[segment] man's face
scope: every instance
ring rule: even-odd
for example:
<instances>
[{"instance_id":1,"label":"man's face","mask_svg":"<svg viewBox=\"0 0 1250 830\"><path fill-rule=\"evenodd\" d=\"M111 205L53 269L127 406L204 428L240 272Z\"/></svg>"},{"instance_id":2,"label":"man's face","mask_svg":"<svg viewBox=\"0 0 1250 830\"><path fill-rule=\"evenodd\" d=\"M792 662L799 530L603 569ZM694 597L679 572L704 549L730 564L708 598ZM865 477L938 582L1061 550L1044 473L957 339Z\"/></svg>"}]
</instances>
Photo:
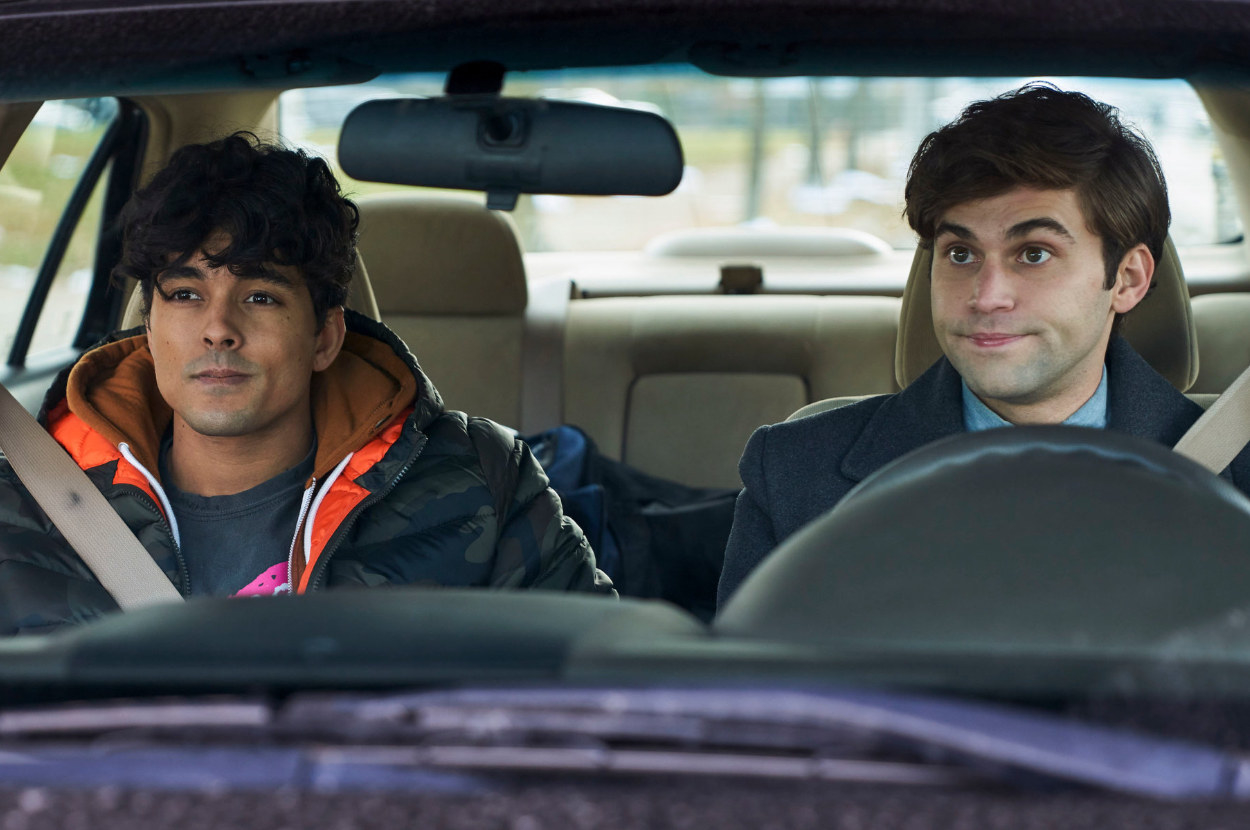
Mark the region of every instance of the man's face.
<instances>
[{"instance_id":1,"label":"man's face","mask_svg":"<svg viewBox=\"0 0 1250 830\"><path fill-rule=\"evenodd\" d=\"M1059 422L1080 407L1097 389L1115 313L1130 310L1147 289L1154 262L1144 244L1134 247L1121 261L1115 286L1107 291L1101 239L1088 228L1075 191L1018 188L995 197L964 203L949 210L937 225L931 285L934 327L942 349L972 391L992 409L1012 423Z\"/></svg>"},{"instance_id":2,"label":"man's face","mask_svg":"<svg viewBox=\"0 0 1250 830\"><path fill-rule=\"evenodd\" d=\"M250 436L292 428L308 429L311 374L330 366L341 346L342 310L332 309L325 325L318 330L310 294L297 269L274 265L264 277L237 277L224 267L211 268L201 251L183 266L167 269L156 280L148 323L149 340L159 391L181 422L200 435L224 437ZM209 250L218 250L225 244L218 238L205 243Z\"/></svg>"}]
</instances>

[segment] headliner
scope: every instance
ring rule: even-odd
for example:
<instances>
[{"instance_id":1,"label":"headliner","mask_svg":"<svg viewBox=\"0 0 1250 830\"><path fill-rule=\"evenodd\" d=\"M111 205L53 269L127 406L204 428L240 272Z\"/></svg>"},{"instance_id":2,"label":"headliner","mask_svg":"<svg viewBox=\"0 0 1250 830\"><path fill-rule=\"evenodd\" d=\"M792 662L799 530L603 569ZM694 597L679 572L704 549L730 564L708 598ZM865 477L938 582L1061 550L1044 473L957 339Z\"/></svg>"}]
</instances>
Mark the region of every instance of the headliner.
<instances>
[{"instance_id":1,"label":"headliner","mask_svg":"<svg viewBox=\"0 0 1250 830\"><path fill-rule=\"evenodd\" d=\"M1246 0L723 0L253 0L0 0L0 98L14 100L93 95L305 86L366 80L382 72L443 70L468 60L493 59L515 69L687 62L718 74L766 76L804 74L930 75L1076 74L1148 77L1244 77L1250 73L1250 3Z\"/></svg>"}]
</instances>

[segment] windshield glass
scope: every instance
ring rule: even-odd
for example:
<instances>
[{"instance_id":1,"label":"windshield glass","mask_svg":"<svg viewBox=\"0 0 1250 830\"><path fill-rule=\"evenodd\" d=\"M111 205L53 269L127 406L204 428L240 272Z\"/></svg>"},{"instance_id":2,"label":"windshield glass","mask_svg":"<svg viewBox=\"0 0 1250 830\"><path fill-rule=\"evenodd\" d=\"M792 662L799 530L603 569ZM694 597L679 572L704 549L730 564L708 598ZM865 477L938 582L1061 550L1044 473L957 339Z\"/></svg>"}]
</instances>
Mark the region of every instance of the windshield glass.
<instances>
[{"instance_id":1,"label":"windshield glass","mask_svg":"<svg viewBox=\"0 0 1250 830\"><path fill-rule=\"evenodd\" d=\"M687 164L677 191L663 198L538 196L523 197L514 214L527 252L640 250L660 234L687 229L740 226L852 228L872 234L898 249L911 249L915 237L902 218L902 186L912 155L923 136L953 119L966 104L1021 86L1028 78L865 78L850 77L747 79L710 76L693 70L666 67L627 71L573 71L522 73L508 77L503 94L633 107L663 114L678 130ZM1055 83L1117 106L1128 121L1151 141L1164 167L1173 211L1172 237L1179 246L1234 241L1242 233L1224 160L1197 94L1185 81L1062 78ZM385 76L365 85L291 90L281 96L280 131L286 139L334 161L339 127L352 107L376 97L440 95L445 78L441 75ZM397 186L351 181L348 187L359 195Z\"/></svg>"}]
</instances>

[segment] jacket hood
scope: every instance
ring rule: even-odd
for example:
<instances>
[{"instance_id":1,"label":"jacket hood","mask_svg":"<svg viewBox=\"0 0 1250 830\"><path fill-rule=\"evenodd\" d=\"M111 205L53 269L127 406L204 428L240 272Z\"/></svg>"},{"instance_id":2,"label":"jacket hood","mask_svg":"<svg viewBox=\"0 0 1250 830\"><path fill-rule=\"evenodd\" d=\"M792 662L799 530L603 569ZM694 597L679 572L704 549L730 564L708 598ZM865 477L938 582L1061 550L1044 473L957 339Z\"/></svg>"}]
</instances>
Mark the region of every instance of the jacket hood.
<instances>
[{"instance_id":1,"label":"jacket hood","mask_svg":"<svg viewBox=\"0 0 1250 830\"><path fill-rule=\"evenodd\" d=\"M444 410L440 395L401 340L383 325L351 310L345 312L347 334L341 352L329 368L312 376L311 401L318 445L314 476L324 476L348 453L358 450L382 431L397 416L412 407L414 426L421 431ZM50 421L62 417L64 407L113 446L126 442L138 460L150 470L157 470L160 442L174 416L157 389L153 360L143 328L120 333L84 355L52 387L40 417Z\"/></svg>"}]
</instances>

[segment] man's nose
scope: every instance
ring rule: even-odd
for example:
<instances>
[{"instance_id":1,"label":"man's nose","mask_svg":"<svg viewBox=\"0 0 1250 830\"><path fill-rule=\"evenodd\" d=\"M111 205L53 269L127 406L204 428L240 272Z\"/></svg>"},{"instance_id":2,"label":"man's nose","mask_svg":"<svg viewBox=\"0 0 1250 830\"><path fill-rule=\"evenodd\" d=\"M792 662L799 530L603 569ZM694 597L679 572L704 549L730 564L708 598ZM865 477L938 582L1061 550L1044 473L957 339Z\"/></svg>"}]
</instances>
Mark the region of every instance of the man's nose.
<instances>
[{"instance_id":1,"label":"man's nose","mask_svg":"<svg viewBox=\"0 0 1250 830\"><path fill-rule=\"evenodd\" d=\"M995 260L987 259L979 270L972 284L972 294L969 301L970 308L982 313L987 313L1009 309L1014 306L1014 283L1008 270Z\"/></svg>"},{"instance_id":2,"label":"man's nose","mask_svg":"<svg viewBox=\"0 0 1250 830\"><path fill-rule=\"evenodd\" d=\"M235 349L241 342L241 335L237 318L238 311L232 302L210 302L207 308L201 335L204 345L211 349Z\"/></svg>"}]
</instances>

